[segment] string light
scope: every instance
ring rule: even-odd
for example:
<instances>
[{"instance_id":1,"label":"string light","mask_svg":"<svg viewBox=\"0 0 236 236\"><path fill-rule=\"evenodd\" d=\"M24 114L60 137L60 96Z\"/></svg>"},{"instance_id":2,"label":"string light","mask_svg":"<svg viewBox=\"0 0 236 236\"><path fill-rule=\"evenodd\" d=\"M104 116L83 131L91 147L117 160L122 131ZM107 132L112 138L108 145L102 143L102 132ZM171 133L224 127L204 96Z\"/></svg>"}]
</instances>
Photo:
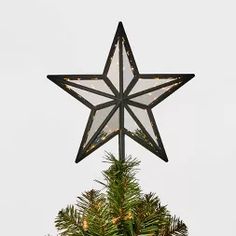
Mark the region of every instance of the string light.
<instances>
[{"instance_id":1,"label":"string light","mask_svg":"<svg viewBox=\"0 0 236 236\"><path fill-rule=\"evenodd\" d=\"M131 211L127 212L129 213L124 217L124 220L129 220L133 219L133 217Z\"/></svg>"},{"instance_id":2,"label":"string light","mask_svg":"<svg viewBox=\"0 0 236 236\"><path fill-rule=\"evenodd\" d=\"M82 226L84 231L87 231L89 227L88 224L87 220L85 219L84 218Z\"/></svg>"},{"instance_id":3,"label":"string light","mask_svg":"<svg viewBox=\"0 0 236 236\"><path fill-rule=\"evenodd\" d=\"M113 218L112 221L113 224L117 224L119 222L120 218L121 217L115 217L117 218Z\"/></svg>"}]
</instances>

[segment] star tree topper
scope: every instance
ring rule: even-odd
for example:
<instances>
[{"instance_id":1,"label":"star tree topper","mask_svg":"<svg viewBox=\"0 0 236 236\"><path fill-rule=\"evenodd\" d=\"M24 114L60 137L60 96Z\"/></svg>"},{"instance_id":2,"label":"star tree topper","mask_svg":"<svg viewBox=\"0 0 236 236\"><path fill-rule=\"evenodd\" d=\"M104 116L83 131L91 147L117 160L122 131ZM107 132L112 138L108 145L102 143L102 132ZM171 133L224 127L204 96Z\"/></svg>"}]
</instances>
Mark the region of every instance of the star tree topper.
<instances>
[{"instance_id":1,"label":"star tree topper","mask_svg":"<svg viewBox=\"0 0 236 236\"><path fill-rule=\"evenodd\" d=\"M117 135L119 136L119 159L125 159L125 134L146 148L166 162L168 161L158 130L152 111L155 106L195 76L192 74L140 74L137 67L125 32L122 24L120 21L107 59L103 73L95 75L90 74L72 75L47 75L48 78L89 108L91 109L88 121L76 159L76 164L112 138Z\"/></svg>"}]
</instances>

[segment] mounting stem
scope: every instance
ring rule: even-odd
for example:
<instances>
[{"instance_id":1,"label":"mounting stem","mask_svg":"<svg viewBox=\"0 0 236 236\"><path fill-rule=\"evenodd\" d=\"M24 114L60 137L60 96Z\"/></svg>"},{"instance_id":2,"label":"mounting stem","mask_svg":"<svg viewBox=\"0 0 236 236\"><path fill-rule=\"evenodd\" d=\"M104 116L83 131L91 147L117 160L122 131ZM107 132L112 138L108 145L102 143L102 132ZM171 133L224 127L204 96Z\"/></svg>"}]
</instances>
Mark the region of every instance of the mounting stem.
<instances>
[{"instance_id":1,"label":"mounting stem","mask_svg":"<svg viewBox=\"0 0 236 236\"><path fill-rule=\"evenodd\" d=\"M122 38L120 35L119 40L119 79L120 98L120 105L119 116L120 120L119 125L120 123L119 132L119 160L125 160L125 142L124 123L124 110L123 91L123 51Z\"/></svg>"}]
</instances>

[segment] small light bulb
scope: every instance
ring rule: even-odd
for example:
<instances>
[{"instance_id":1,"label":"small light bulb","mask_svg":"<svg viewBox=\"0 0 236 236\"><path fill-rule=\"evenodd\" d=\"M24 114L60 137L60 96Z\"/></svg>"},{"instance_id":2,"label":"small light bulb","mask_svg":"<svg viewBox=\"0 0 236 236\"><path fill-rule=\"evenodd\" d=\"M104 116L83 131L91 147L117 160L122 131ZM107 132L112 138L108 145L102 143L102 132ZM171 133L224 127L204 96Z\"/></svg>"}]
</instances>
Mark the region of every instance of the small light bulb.
<instances>
[{"instance_id":1,"label":"small light bulb","mask_svg":"<svg viewBox=\"0 0 236 236\"><path fill-rule=\"evenodd\" d=\"M88 224L87 220L85 220L87 219L83 220L83 222L82 226L85 232L86 231L87 231L89 227Z\"/></svg>"},{"instance_id":2,"label":"small light bulb","mask_svg":"<svg viewBox=\"0 0 236 236\"><path fill-rule=\"evenodd\" d=\"M67 89L72 90L71 87L70 87L67 85L65 85Z\"/></svg>"}]
</instances>

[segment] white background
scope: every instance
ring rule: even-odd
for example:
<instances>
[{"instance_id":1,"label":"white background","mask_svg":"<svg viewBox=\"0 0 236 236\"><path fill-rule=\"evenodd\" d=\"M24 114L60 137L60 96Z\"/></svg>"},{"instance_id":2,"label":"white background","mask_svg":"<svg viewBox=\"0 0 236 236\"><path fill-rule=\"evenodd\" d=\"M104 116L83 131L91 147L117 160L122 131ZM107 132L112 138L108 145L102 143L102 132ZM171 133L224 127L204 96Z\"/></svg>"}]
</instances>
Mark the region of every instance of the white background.
<instances>
[{"instance_id":1,"label":"white background","mask_svg":"<svg viewBox=\"0 0 236 236\"><path fill-rule=\"evenodd\" d=\"M5 1L1 0L0 6L0 159L0 233L5 236L21 235L28 236L42 236L48 233L56 235L53 222L57 212L68 204L75 203L76 198L82 191L100 187L92 181L96 179L102 180L101 171L107 166L102 162L105 150L116 152L116 139L101 148L77 165L74 161L89 114L89 110L46 78L46 74L75 73L102 73L103 69L118 22L123 21L140 73L196 73L195 78L169 97L153 110L166 151L170 161L165 163L134 142L127 140L127 152L142 161L138 177L145 192L153 191L159 195L163 203L168 205L170 211L183 219L187 225L191 236L208 235L220 236L224 235L231 236L235 235L235 214L236 208L235 175L235 84L236 72L235 67L236 43L235 26L236 18L234 1L151 1L114 1L106 0L94 1L26 0L16 1L11 0Z\"/></svg>"}]
</instances>

